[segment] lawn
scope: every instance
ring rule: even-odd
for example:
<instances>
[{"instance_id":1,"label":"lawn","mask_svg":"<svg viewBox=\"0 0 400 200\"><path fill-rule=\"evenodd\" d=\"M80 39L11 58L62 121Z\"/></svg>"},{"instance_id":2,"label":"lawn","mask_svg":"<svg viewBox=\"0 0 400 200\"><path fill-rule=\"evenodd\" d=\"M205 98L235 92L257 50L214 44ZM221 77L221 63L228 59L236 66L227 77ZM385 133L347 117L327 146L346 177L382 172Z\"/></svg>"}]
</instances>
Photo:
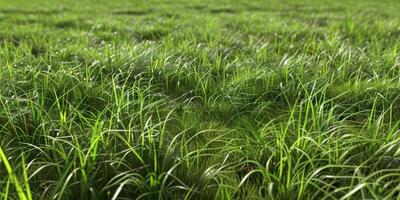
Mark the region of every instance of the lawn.
<instances>
[{"instance_id":1,"label":"lawn","mask_svg":"<svg viewBox=\"0 0 400 200\"><path fill-rule=\"evenodd\" d=\"M400 199L400 0L306 0L220 0L169 0L115 0L59 0L0 0L0 199L79 199L83 200L110 199L274 199L279 200L302 199Z\"/></svg>"}]
</instances>

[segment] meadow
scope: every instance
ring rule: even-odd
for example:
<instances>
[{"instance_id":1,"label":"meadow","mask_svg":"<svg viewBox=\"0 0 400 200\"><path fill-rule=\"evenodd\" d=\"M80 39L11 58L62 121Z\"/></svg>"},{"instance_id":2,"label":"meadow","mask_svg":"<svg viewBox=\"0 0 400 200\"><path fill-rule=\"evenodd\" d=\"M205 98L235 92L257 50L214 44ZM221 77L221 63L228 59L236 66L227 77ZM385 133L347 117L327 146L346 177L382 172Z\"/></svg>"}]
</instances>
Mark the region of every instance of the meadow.
<instances>
[{"instance_id":1,"label":"meadow","mask_svg":"<svg viewBox=\"0 0 400 200\"><path fill-rule=\"evenodd\" d=\"M0 0L0 199L30 200L35 199L113 199L224 199L266 199L271 200L302 199L400 199L400 2L396 0L308 0L304 1L296 0L184 0L119 0L115 1L97 0L35 0Z\"/></svg>"}]
</instances>

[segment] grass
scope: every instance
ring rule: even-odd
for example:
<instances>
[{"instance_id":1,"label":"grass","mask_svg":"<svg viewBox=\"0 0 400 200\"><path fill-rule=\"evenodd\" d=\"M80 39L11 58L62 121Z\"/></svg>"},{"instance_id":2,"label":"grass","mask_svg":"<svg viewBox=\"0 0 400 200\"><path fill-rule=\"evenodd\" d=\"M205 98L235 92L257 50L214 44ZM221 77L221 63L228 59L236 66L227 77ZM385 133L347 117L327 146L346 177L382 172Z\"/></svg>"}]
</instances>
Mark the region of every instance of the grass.
<instances>
[{"instance_id":1,"label":"grass","mask_svg":"<svg viewBox=\"0 0 400 200\"><path fill-rule=\"evenodd\" d=\"M20 0L0 3L0 199L278 199L400 199L400 193L400 38L400 5L396 0L373 1L262 0L208 1L139 1L65 0L61 1L39 0L34 3Z\"/></svg>"}]
</instances>

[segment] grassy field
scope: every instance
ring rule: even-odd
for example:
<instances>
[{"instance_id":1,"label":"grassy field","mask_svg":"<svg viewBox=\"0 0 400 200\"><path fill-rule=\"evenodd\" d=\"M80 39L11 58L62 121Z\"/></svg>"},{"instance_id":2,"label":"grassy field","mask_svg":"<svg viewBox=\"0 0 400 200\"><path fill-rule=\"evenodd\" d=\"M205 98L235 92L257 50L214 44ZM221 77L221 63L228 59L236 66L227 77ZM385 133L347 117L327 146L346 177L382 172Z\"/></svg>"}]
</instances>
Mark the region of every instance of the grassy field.
<instances>
[{"instance_id":1,"label":"grassy field","mask_svg":"<svg viewBox=\"0 0 400 200\"><path fill-rule=\"evenodd\" d=\"M200 199L322 199L400 199L400 2L396 0L372 1L285 0L166 1L44 0L31 1L15 0L0 0L0 199Z\"/></svg>"}]
</instances>

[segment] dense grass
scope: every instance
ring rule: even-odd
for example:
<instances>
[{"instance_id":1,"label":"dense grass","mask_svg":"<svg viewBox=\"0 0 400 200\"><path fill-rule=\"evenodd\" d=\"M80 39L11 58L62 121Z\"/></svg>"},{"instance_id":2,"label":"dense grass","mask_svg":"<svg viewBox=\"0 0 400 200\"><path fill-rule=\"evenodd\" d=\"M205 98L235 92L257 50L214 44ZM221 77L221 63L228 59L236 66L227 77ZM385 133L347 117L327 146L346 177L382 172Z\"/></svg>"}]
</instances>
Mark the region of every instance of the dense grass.
<instances>
[{"instance_id":1,"label":"dense grass","mask_svg":"<svg viewBox=\"0 0 400 200\"><path fill-rule=\"evenodd\" d=\"M400 11L400 1L297 1L293 0L279 1L244 0L226 1L88 1L15 0L0 1L0 199L288 199L400 199Z\"/></svg>"}]
</instances>

